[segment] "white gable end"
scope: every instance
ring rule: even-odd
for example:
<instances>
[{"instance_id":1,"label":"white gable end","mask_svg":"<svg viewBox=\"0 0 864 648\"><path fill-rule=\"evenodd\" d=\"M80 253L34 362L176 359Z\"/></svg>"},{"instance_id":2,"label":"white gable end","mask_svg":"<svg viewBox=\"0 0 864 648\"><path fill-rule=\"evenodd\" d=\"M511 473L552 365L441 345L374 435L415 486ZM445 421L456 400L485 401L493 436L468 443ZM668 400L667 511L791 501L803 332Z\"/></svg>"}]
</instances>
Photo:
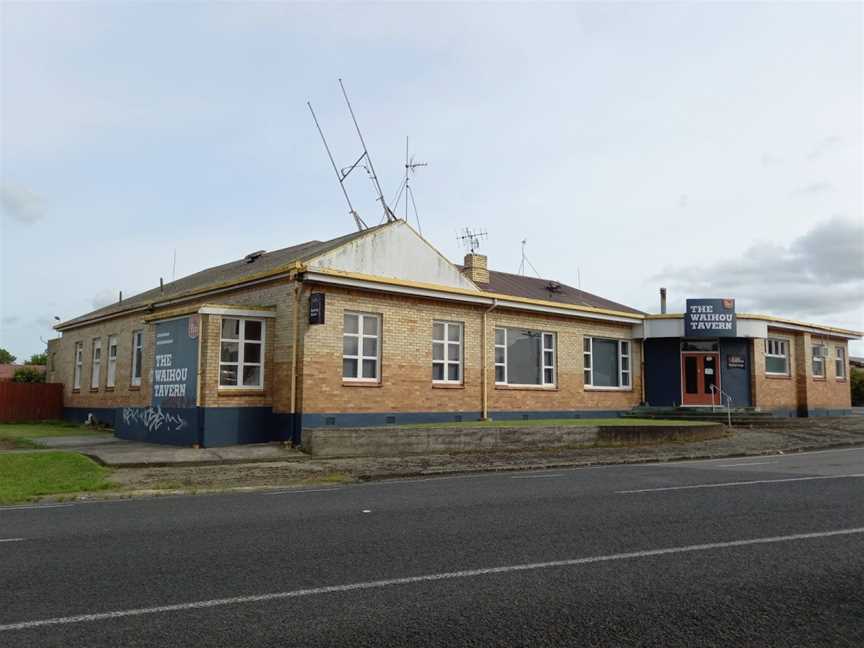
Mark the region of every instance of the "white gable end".
<instances>
[{"instance_id":1,"label":"white gable end","mask_svg":"<svg viewBox=\"0 0 864 648\"><path fill-rule=\"evenodd\" d=\"M367 275L420 282L470 290L479 290L476 285L461 274L456 267L403 221L398 221L328 252L308 262L307 268L331 269Z\"/></svg>"}]
</instances>

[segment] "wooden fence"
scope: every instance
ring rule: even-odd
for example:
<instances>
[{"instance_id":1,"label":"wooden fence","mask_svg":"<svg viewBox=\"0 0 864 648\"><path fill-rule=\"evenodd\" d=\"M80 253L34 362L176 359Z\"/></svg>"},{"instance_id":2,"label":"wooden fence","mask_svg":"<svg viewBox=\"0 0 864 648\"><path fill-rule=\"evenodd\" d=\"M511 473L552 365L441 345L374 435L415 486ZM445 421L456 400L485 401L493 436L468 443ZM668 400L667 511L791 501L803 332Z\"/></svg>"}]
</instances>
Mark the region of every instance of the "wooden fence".
<instances>
[{"instance_id":1,"label":"wooden fence","mask_svg":"<svg viewBox=\"0 0 864 648\"><path fill-rule=\"evenodd\" d=\"M0 382L0 422L20 422L61 419L63 415L63 385L59 383L24 383Z\"/></svg>"}]
</instances>

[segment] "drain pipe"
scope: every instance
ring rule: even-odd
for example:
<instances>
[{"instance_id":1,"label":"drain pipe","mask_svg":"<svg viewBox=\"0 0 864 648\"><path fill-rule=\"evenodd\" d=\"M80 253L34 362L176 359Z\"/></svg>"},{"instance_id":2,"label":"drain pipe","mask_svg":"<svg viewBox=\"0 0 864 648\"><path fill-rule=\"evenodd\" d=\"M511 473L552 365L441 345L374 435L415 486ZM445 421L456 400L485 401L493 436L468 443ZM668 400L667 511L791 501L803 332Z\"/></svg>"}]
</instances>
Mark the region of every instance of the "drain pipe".
<instances>
[{"instance_id":1,"label":"drain pipe","mask_svg":"<svg viewBox=\"0 0 864 648\"><path fill-rule=\"evenodd\" d=\"M294 277L295 284L294 291L294 301L292 329L291 377L290 386L290 410L292 430L292 443L296 437L294 434L294 427L296 424L297 398L298 367L297 365L298 355L300 307L301 303L302 278L299 274Z\"/></svg>"},{"instance_id":2,"label":"drain pipe","mask_svg":"<svg viewBox=\"0 0 864 648\"><path fill-rule=\"evenodd\" d=\"M488 314L498 306L498 300L493 298L491 306L482 313L482 333L481 337L482 351L481 355L482 361L481 373L482 379L482 409L481 420L488 420L488 345L487 341L488 333L487 318Z\"/></svg>"}]
</instances>

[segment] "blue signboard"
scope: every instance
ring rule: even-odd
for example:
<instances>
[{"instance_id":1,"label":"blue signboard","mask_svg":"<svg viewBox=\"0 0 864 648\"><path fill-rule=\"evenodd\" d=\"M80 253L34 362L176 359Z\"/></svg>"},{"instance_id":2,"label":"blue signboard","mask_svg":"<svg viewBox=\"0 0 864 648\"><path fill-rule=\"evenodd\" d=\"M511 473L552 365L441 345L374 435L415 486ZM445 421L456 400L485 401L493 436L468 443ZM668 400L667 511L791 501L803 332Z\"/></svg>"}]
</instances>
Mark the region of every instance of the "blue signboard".
<instances>
[{"instance_id":1,"label":"blue signboard","mask_svg":"<svg viewBox=\"0 0 864 648\"><path fill-rule=\"evenodd\" d=\"M155 324L155 346L151 385L151 405L147 407L123 407L115 427L115 432L118 437L127 439L186 446L200 443L200 412L197 405L198 338L199 319L198 314Z\"/></svg>"},{"instance_id":2,"label":"blue signboard","mask_svg":"<svg viewBox=\"0 0 864 648\"><path fill-rule=\"evenodd\" d=\"M734 299L686 299L686 311L684 315L685 337L735 337L737 333L737 325Z\"/></svg>"}]
</instances>

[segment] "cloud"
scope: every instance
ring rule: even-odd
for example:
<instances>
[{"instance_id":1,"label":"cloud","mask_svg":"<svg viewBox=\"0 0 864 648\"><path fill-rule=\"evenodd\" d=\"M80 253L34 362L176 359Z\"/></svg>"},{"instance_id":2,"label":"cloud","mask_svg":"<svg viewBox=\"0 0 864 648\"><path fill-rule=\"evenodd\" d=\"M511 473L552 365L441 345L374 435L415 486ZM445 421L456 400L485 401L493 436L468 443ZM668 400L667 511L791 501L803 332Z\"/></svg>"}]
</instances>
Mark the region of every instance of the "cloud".
<instances>
[{"instance_id":1,"label":"cloud","mask_svg":"<svg viewBox=\"0 0 864 648\"><path fill-rule=\"evenodd\" d=\"M26 224L32 224L44 218L45 212L43 201L37 194L21 186L5 184L0 187L0 204L3 212L9 219Z\"/></svg>"},{"instance_id":2,"label":"cloud","mask_svg":"<svg viewBox=\"0 0 864 648\"><path fill-rule=\"evenodd\" d=\"M114 303L117 299L117 291L112 289L105 288L99 291L92 299L92 306L94 309L98 309Z\"/></svg>"},{"instance_id":3,"label":"cloud","mask_svg":"<svg viewBox=\"0 0 864 648\"><path fill-rule=\"evenodd\" d=\"M685 208L688 206L689 202L689 197L687 194L684 194L680 195L677 202L677 206L680 208Z\"/></svg>"},{"instance_id":4,"label":"cloud","mask_svg":"<svg viewBox=\"0 0 864 648\"><path fill-rule=\"evenodd\" d=\"M747 248L740 257L722 260L699 267L692 266L670 267L651 279L668 285L681 295L696 297L728 296L737 298L740 310L773 313L783 316L818 317L832 317L845 313L857 314L859 321L864 315L861 311L864 301L864 223L834 218L818 225L788 245L758 243Z\"/></svg>"},{"instance_id":5,"label":"cloud","mask_svg":"<svg viewBox=\"0 0 864 648\"><path fill-rule=\"evenodd\" d=\"M840 145L844 141L841 137L834 135L824 138L814 146L812 150L807 155L807 159L813 161L819 159L832 150Z\"/></svg>"},{"instance_id":6,"label":"cloud","mask_svg":"<svg viewBox=\"0 0 864 648\"><path fill-rule=\"evenodd\" d=\"M760 158L760 161L763 167L769 167L776 166L782 164L782 160L778 157L767 152L763 152Z\"/></svg>"},{"instance_id":7,"label":"cloud","mask_svg":"<svg viewBox=\"0 0 864 648\"><path fill-rule=\"evenodd\" d=\"M833 192L834 188L832 184L826 181L816 181L800 187L792 192L795 195L822 195Z\"/></svg>"},{"instance_id":8,"label":"cloud","mask_svg":"<svg viewBox=\"0 0 864 648\"><path fill-rule=\"evenodd\" d=\"M8 326L14 325L18 322L20 318L16 316L4 316L0 321L3 325Z\"/></svg>"}]
</instances>

